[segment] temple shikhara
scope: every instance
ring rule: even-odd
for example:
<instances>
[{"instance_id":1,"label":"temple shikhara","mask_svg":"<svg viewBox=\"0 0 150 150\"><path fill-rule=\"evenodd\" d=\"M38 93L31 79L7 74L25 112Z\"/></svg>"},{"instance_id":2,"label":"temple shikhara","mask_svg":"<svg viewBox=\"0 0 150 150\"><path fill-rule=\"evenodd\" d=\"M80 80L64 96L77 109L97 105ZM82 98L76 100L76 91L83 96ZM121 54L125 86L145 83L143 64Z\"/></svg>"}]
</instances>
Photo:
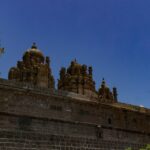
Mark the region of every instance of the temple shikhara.
<instances>
[{"instance_id":1,"label":"temple shikhara","mask_svg":"<svg viewBox=\"0 0 150 150\"><path fill-rule=\"evenodd\" d=\"M50 61L49 57L44 57L41 51L37 49L37 48L34 42L32 46L32 47L24 53L23 58L22 56L22 61L18 61L17 63L17 67L15 67L11 68L8 76L9 80L13 80L21 82L25 82L36 86L48 88L54 88L54 81L53 77L51 73L50 65Z\"/></svg>"},{"instance_id":2,"label":"temple shikhara","mask_svg":"<svg viewBox=\"0 0 150 150\"><path fill-rule=\"evenodd\" d=\"M130 146L133 150L138 150L144 147L148 144L150 144L150 109L138 106L122 103L118 99L118 94L116 86L110 89L103 78L98 90L93 79L93 68L84 64L80 64L76 59L72 60L68 67L62 67L59 72L59 77L57 87L53 75L51 67L51 61L49 57L45 57L41 50L40 51L34 42L31 48L27 49L23 55L21 60L17 61L17 65L9 69L8 80L0 78L0 150L124 150Z\"/></svg>"}]
</instances>

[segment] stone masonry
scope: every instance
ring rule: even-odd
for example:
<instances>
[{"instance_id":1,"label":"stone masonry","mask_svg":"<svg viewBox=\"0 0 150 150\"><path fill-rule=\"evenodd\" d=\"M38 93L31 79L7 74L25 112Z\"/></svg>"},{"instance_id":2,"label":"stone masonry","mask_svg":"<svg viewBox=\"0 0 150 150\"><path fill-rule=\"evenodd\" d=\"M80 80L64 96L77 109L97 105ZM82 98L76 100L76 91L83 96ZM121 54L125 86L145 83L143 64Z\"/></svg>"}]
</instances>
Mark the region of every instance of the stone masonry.
<instances>
[{"instance_id":1,"label":"stone masonry","mask_svg":"<svg viewBox=\"0 0 150 150\"><path fill-rule=\"evenodd\" d=\"M54 81L49 64L41 53L34 44L28 52L29 54L21 61L19 66L11 68L9 74L9 80L0 79L0 150L124 150L129 147L133 147L133 150L138 150L148 144L150 144L150 109L122 103L118 102L116 88L114 88L112 92L106 85L105 81L103 79L100 89L96 91L94 82L92 76L92 69L90 66L88 72L86 70L86 66L78 64L75 60L74 65L66 69L61 69L60 78L58 85L58 90L54 88ZM29 62L25 59L32 59Z\"/></svg>"}]
</instances>

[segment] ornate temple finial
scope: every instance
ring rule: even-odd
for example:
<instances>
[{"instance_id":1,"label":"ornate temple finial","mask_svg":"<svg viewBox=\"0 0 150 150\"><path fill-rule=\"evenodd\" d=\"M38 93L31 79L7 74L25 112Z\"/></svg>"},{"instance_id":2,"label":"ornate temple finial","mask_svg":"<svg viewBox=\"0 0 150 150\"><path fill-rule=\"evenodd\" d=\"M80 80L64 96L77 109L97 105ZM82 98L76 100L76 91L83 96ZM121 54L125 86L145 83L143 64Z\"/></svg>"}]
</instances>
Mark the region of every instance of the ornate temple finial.
<instances>
[{"instance_id":1,"label":"ornate temple finial","mask_svg":"<svg viewBox=\"0 0 150 150\"><path fill-rule=\"evenodd\" d=\"M54 88L54 80L51 69L50 65L50 61L49 57L47 57L45 58L43 54L40 50L38 50L36 45L34 42L32 46L29 50L28 48L23 55L22 60L17 62L17 66L16 67L12 67L9 71L8 78L10 80L18 81L19 82L23 82L29 84L30 84L33 86L41 87L46 88Z\"/></svg>"},{"instance_id":2,"label":"ornate temple finial","mask_svg":"<svg viewBox=\"0 0 150 150\"><path fill-rule=\"evenodd\" d=\"M93 73L93 69L91 65L88 69L89 73L89 75L91 75L92 77Z\"/></svg>"},{"instance_id":3,"label":"ornate temple finial","mask_svg":"<svg viewBox=\"0 0 150 150\"><path fill-rule=\"evenodd\" d=\"M76 62L76 59L73 59L73 60L68 68L61 68L60 73L60 77L58 81L58 88L59 90L63 90L80 94L92 97L97 98L97 93L95 89L95 81L94 83L91 73L92 75L92 68L90 68L90 75L89 73L87 69L88 69L86 65L84 64L82 65Z\"/></svg>"},{"instance_id":4,"label":"ornate temple finial","mask_svg":"<svg viewBox=\"0 0 150 150\"><path fill-rule=\"evenodd\" d=\"M102 80L102 86L105 86L106 83L104 77Z\"/></svg>"},{"instance_id":5,"label":"ornate temple finial","mask_svg":"<svg viewBox=\"0 0 150 150\"><path fill-rule=\"evenodd\" d=\"M87 73L87 65L82 65L82 75L86 75Z\"/></svg>"},{"instance_id":6,"label":"ornate temple finial","mask_svg":"<svg viewBox=\"0 0 150 150\"><path fill-rule=\"evenodd\" d=\"M3 47L1 47L1 40L0 43L0 55L4 53L5 52Z\"/></svg>"},{"instance_id":7,"label":"ornate temple finial","mask_svg":"<svg viewBox=\"0 0 150 150\"><path fill-rule=\"evenodd\" d=\"M4 47L3 49L0 45L0 57L4 52ZM1 71L0 73L1 75Z\"/></svg>"},{"instance_id":8,"label":"ornate temple finial","mask_svg":"<svg viewBox=\"0 0 150 150\"><path fill-rule=\"evenodd\" d=\"M74 62L77 63L77 59L75 57Z\"/></svg>"},{"instance_id":9,"label":"ornate temple finial","mask_svg":"<svg viewBox=\"0 0 150 150\"><path fill-rule=\"evenodd\" d=\"M0 55L4 53L4 48L1 48L0 46Z\"/></svg>"},{"instance_id":10,"label":"ornate temple finial","mask_svg":"<svg viewBox=\"0 0 150 150\"><path fill-rule=\"evenodd\" d=\"M34 41L31 47L33 49L37 49L36 43Z\"/></svg>"},{"instance_id":11,"label":"ornate temple finial","mask_svg":"<svg viewBox=\"0 0 150 150\"><path fill-rule=\"evenodd\" d=\"M46 57L46 63L49 67L50 63L50 59L47 55Z\"/></svg>"},{"instance_id":12,"label":"ornate temple finial","mask_svg":"<svg viewBox=\"0 0 150 150\"><path fill-rule=\"evenodd\" d=\"M117 88L115 86L113 89L113 96L115 101L117 102L118 101L118 97Z\"/></svg>"},{"instance_id":13,"label":"ornate temple finial","mask_svg":"<svg viewBox=\"0 0 150 150\"><path fill-rule=\"evenodd\" d=\"M64 67L62 67L59 74L60 74L60 79L64 80L66 73L66 68Z\"/></svg>"},{"instance_id":14,"label":"ornate temple finial","mask_svg":"<svg viewBox=\"0 0 150 150\"><path fill-rule=\"evenodd\" d=\"M114 101L114 96L110 89L109 88L108 86L107 88L105 81L103 77L101 87L99 88L98 93L99 100L102 102L109 103L113 103Z\"/></svg>"}]
</instances>

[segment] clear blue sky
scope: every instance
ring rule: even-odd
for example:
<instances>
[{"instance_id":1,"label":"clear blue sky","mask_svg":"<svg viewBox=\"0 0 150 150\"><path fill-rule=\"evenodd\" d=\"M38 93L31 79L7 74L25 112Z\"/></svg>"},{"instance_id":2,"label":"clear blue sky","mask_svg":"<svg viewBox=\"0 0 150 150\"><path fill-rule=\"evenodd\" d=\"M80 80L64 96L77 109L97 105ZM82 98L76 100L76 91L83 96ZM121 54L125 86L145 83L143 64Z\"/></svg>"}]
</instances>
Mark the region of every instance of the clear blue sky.
<instances>
[{"instance_id":1,"label":"clear blue sky","mask_svg":"<svg viewBox=\"0 0 150 150\"><path fill-rule=\"evenodd\" d=\"M51 66L56 81L58 80L60 67L69 65L70 61L75 58L82 64L92 65L94 70L94 79L96 82L96 87L98 88L103 77L107 80L106 81L111 89L115 85L118 89L119 97L120 101L137 105L143 105L150 108L150 0L0 0L0 33L1 45L5 47L6 53L0 59L0 69L2 78L7 78L7 74L10 67L15 66L17 61L21 59L23 52L31 46L32 42L36 42L38 46L43 52L46 55L50 56L52 61Z\"/></svg>"}]
</instances>

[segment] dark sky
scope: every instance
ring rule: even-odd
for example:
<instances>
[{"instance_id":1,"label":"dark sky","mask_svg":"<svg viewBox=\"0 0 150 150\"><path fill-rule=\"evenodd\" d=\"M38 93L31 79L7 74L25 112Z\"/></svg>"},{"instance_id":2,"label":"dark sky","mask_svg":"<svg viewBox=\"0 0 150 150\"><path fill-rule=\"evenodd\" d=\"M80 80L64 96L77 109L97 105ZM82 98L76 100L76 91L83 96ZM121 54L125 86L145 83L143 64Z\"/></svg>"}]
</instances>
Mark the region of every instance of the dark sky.
<instances>
[{"instance_id":1,"label":"dark sky","mask_svg":"<svg viewBox=\"0 0 150 150\"><path fill-rule=\"evenodd\" d=\"M0 65L1 77L6 78L10 67L15 66L17 61L20 60L24 52L31 46L33 42L37 42L38 48L42 50L44 54L51 57L51 67L56 81L58 80L60 67L69 65L71 60L76 58L79 63L93 66L94 74L94 79L96 82L96 87L99 87L103 76L111 89L115 85L118 89L119 97L120 101L137 105L143 105L146 107L150 107L150 0L0 0L0 34L1 46L4 46L6 51L4 55L0 57Z\"/></svg>"}]
</instances>

